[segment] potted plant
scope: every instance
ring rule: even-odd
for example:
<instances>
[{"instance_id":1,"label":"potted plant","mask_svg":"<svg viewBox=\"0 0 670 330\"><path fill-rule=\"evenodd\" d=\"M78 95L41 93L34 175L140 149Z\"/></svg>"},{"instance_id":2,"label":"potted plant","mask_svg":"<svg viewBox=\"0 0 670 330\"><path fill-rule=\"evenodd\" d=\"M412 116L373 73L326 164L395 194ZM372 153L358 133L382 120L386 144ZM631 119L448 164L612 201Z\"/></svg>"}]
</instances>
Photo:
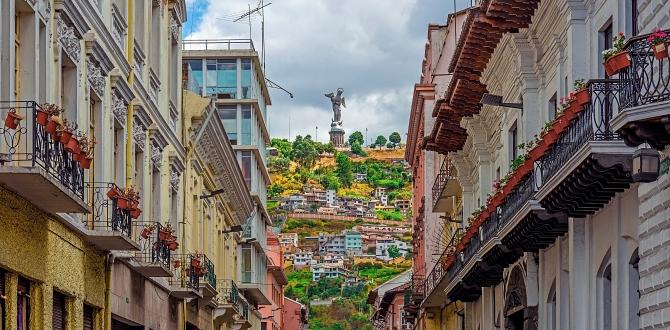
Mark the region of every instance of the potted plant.
<instances>
[{"instance_id":1,"label":"potted plant","mask_svg":"<svg viewBox=\"0 0 670 330\"><path fill-rule=\"evenodd\" d=\"M129 208L130 202L128 198L124 195L120 195L116 198L117 204L117 208L118 208L122 210L126 210Z\"/></svg>"},{"instance_id":2,"label":"potted plant","mask_svg":"<svg viewBox=\"0 0 670 330\"><path fill-rule=\"evenodd\" d=\"M178 244L176 240L171 240L173 241L168 241L167 244L169 250L173 251L177 250L179 244Z\"/></svg>"},{"instance_id":3,"label":"potted plant","mask_svg":"<svg viewBox=\"0 0 670 330\"><path fill-rule=\"evenodd\" d=\"M20 122L24 117L17 112L15 108L10 108L7 114L5 121L5 127L15 130L18 126Z\"/></svg>"},{"instance_id":4,"label":"potted plant","mask_svg":"<svg viewBox=\"0 0 670 330\"><path fill-rule=\"evenodd\" d=\"M72 136L71 137L68 142L65 146L65 150L73 154L74 155L78 154L81 152L79 144L79 141L80 137L83 137L83 133L79 132Z\"/></svg>"},{"instance_id":5,"label":"potted plant","mask_svg":"<svg viewBox=\"0 0 670 330\"><path fill-rule=\"evenodd\" d=\"M135 207L130 210L130 216L134 219L138 219L142 212L140 208Z\"/></svg>"},{"instance_id":6,"label":"potted plant","mask_svg":"<svg viewBox=\"0 0 670 330\"><path fill-rule=\"evenodd\" d=\"M112 183L112 187L108 190L106 194L109 199L114 199L122 194L121 190L120 189L117 185L113 184Z\"/></svg>"},{"instance_id":7,"label":"potted plant","mask_svg":"<svg viewBox=\"0 0 670 330\"><path fill-rule=\"evenodd\" d=\"M167 240L171 237L173 230L170 224L168 224L160 228L159 233L159 239L162 240Z\"/></svg>"},{"instance_id":8,"label":"potted plant","mask_svg":"<svg viewBox=\"0 0 670 330\"><path fill-rule=\"evenodd\" d=\"M181 266L181 260L179 259L174 259L173 262L173 267L176 268L180 268Z\"/></svg>"},{"instance_id":9,"label":"potted plant","mask_svg":"<svg viewBox=\"0 0 670 330\"><path fill-rule=\"evenodd\" d=\"M602 54L607 75L611 76L630 66L630 57L628 53L624 48L625 44L625 36L622 31L613 39L613 47L602 52Z\"/></svg>"},{"instance_id":10,"label":"potted plant","mask_svg":"<svg viewBox=\"0 0 670 330\"><path fill-rule=\"evenodd\" d=\"M574 92L574 100L578 106L583 106L590 102L590 94L588 88L588 83L585 82L584 79L578 79L574 81L575 94Z\"/></svg>"},{"instance_id":11,"label":"potted plant","mask_svg":"<svg viewBox=\"0 0 670 330\"><path fill-rule=\"evenodd\" d=\"M140 235L143 239L148 239L151 235L153 231L155 228L155 224L145 224L142 231Z\"/></svg>"},{"instance_id":12,"label":"potted plant","mask_svg":"<svg viewBox=\"0 0 670 330\"><path fill-rule=\"evenodd\" d=\"M195 268L199 268L201 264L200 256L197 254L191 258L191 266Z\"/></svg>"},{"instance_id":13,"label":"potted plant","mask_svg":"<svg viewBox=\"0 0 670 330\"><path fill-rule=\"evenodd\" d=\"M52 134L52 136L54 135L59 127L63 125L63 122L60 116L60 114L65 110L57 106L54 105L50 107L50 114L49 119L46 125L46 132Z\"/></svg>"},{"instance_id":14,"label":"potted plant","mask_svg":"<svg viewBox=\"0 0 670 330\"><path fill-rule=\"evenodd\" d=\"M80 146L80 152L76 160L79 162L79 166L83 169L89 169L93 158L93 152L95 143L96 143L93 137L89 138L84 135L80 140L79 144Z\"/></svg>"},{"instance_id":15,"label":"potted plant","mask_svg":"<svg viewBox=\"0 0 670 330\"><path fill-rule=\"evenodd\" d=\"M668 35L665 31L661 30L657 27L652 30L652 32L647 38L647 42L650 43L652 50L653 48L655 59L661 60L668 57L667 41Z\"/></svg>"},{"instance_id":16,"label":"potted plant","mask_svg":"<svg viewBox=\"0 0 670 330\"><path fill-rule=\"evenodd\" d=\"M46 126L48 124L49 118L52 115L54 108L59 108L56 105L48 103L43 103L45 104L38 105L36 108L36 119L35 119L38 124L42 126Z\"/></svg>"},{"instance_id":17,"label":"potted plant","mask_svg":"<svg viewBox=\"0 0 670 330\"><path fill-rule=\"evenodd\" d=\"M71 137L75 134L77 128L77 124L73 122L70 122L66 119L62 128L62 132L60 140L61 143L66 144L70 141Z\"/></svg>"},{"instance_id":18,"label":"potted plant","mask_svg":"<svg viewBox=\"0 0 670 330\"><path fill-rule=\"evenodd\" d=\"M131 211L139 205L139 194L132 186L128 188L125 190L124 195L127 200L127 204L125 208L127 210Z\"/></svg>"}]
</instances>

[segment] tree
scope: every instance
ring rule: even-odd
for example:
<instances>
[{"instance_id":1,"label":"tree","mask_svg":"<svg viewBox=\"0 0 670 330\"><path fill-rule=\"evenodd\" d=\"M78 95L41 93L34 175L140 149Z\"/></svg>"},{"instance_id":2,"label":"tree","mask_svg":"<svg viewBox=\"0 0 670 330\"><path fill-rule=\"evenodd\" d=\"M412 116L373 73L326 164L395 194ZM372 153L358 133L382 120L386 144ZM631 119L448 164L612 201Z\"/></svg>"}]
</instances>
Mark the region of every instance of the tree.
<instances>
[{"instance_id":1,"label":"tree","mask_svg":"<svg viewBox=\"0 0 670 330\"><path fill-rule=\"evenodd\" d=\"M395 149L395 144L391 142L388 142L386 145L387 149Z\"/></svg>"},{"instance_id":2,"label":"tree","mask_svg":"<svg viewBox=\"0 0 670 330\"><path fill-rule=\"evenodd\" d=\"M394 132L389 136L389 140L392 144L393 142L394 147L399 146L401 141L401 137L399 133L398 132Z\"/></svg>"},{"instance_id":3,"label":"tree","mask_svg":"<svg viewBox=\"0 0 670 330\"><path fill-rule=\"evenodd\" d=\"M332 142L330 142L324 146L324 152L331 153L329 154L334 154L335 152L335 148Z\"/></svg>"},{"instance_id":4,"label":"tree","mask_svg":"<svg viewBox=\"0 0 670 330\"><path fill-rule=\"evenodd\" d=\"M290 158L292 149L292 143L286 139L272 138L271 142L271 146L277 149L280 157L289 158Z\"/></svg>"},{"instance_id":5,"label":"tree","mask_svg":"<svg viewBox=\"0 0 670 330\"><path fill-rule=\"evenodd\" d=\"M337 166L336 172L338 176L341 185L345 187L350 187L353 181L353 173L352 168L353 168L351 159L345 154L341 152L337 152L335 158Z\"/></svg>"},{"instance_id":6,"label":"tree","mask_svg":"<svg viewBox=\"0 0 670 330\"><path fill-rule=\"evenodd\" d=\"M401 255L399 249L396 245L392 245L388 247L387 251L390 258L396 258L400 256Z\"/></svg>"},{"instance_id":7,"label":"tree","mask_svg":"<svg viewBox=\"0 0 670 330\"><path fill-rule=\"evenodd\" d=\"M353 146L354 142L358 142L359 145L363 145L364 143L364 139L363 135L360 131L356 131L350 135L348 139L349 144Z\"/></svg>"},{"instance_id":8,"label":"tree","mask_svg":"<svg viewBox=\"0 0 670 330\"><path fill-rule=\"evenodd\" d=\"M362 149L361 145L358 141L354 141L352 145L351 146L351 151L352 153L357 155L363 157L367 156L367 153Z\"/></svg>"},{"instance_id":9,"label":"tree","mask_svg":"<svg viewBox=\"0 0 670 330\"><path fill-rule=\"evenodd\" d=\"M380 147L380 149L385 145L386 145L387 140L383 135L379 135L376 139L375 141L375 145Z\"/></svg>"},{"instance_id":10,"label":"tree","mask_svg":"<svg viewBox=\"0 0 670 330\"><path fill-rule=\"evenodd\" d=\"M309 167L313 166L316 161L318 154L315 147L310 135L308 135L303 138L302 136L298 135L293 143L292 148L292 159L303 167Z\"/></svg>"}]
</instances>

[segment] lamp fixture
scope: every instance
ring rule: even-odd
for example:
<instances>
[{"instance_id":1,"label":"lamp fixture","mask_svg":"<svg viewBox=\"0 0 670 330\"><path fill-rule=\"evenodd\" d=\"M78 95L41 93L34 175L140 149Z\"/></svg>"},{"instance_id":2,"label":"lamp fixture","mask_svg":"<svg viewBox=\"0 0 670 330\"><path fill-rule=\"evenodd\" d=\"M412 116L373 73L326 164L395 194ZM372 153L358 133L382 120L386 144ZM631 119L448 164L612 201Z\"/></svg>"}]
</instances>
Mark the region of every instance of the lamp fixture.
<instances>
[{"instance_id":1,"label":"lamp fixture","mask_svg":"<svg viewBox=\"0 0 670 330\"><path fill-rule=\"evenodd\" d=\"M511 108L523 109L523 103L507 103L503 102L503 97L499 95L496 95L488 93L484 93L481 98L480 103L484 105L500 106L504 107Z\"/></svg>"},{"instance_id":2,"label":"lamp fixture","mask_svg":"<svg viewBox=\"0 0 670 330\"><path fill-rule=\"evenodd\" d=\"M243 229L241 225L236 225L224 230L223 233L228 233L239 232L243 231Z\"/></svg>"},{"instance_id":3,"label":"lamp fixture","mask_svg":"<svg viewBox=\"0 0 670 330\"><path fill-rule=\"evenodd\" d=\"M213 191L209 194L202 195L198 198L201 199L207 199L213 197L222 193L224 193L224 189L218 189Z\"/></svg>"},{"instance_id":4,"label":"lamp fixture","mask_svg":"<svg viewBox=\"0 0 670 330\"><path fill-rule=\"evenodd\" d=\"M657 150L650 148L643 148L635 151L633 155L632 168L632 178L634 182L653 182L658 178L660 165L660 155Z\"/></svg>"}]
</instances>

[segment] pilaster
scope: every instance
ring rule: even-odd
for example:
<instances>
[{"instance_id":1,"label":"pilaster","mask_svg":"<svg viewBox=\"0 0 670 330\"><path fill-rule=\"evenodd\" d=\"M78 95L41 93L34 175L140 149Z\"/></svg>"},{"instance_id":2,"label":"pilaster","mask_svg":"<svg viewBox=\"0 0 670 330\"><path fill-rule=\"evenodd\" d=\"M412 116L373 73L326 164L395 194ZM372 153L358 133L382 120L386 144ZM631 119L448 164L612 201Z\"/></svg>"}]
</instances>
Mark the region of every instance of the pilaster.
<instances>
[{"instance_id":1,"label":"pilaster","mask_svg":"<svg viewBox=\"0 0 670 330\"><path fill-rule=\"evenodd\" d=\"M586 241L586 219L582 218L571 218L569 221L569 227L568 231L569 243L570 283L570 329L588 329L591 317L589 314L590 309L589 302L590 301L589 288L588 264L586 256L588 252Z\"/></svg>"}]
</instances>

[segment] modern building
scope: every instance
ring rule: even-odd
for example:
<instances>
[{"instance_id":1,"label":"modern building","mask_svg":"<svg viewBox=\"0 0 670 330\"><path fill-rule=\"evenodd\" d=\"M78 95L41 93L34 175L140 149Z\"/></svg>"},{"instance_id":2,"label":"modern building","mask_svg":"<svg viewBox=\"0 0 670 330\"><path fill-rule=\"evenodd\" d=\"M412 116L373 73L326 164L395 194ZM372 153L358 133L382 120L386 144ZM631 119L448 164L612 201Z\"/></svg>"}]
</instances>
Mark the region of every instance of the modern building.
<instances>
[{"instance_id":1,"label":"modern building","mask_svg":"<svg viewBox=\"0 0 670 330\"><path fill-rule=\"evenodd\" d=\"M342 267L325 264L321 263L317 263L310 266L312 274L312 281L317 281L322 278L336 278L344 275L345 271Z\"/></svg>"},{"instance_id":2,"label":"modern building","mask_svg":"<svg viewBox=\"0 0 670 330\"><path fill-rule=\"evenodd\" d=\"M296 233L282 233L278 234L279 241L282 248L283 249L288 249L293 248L298 246L298 234Z\"/></svg>"},{"instance_id":3,"label":"modern building","mask_svg":"<svg viewBox=\"0 0 670 330\"><path fill-rule=\"evenodd\" d=\"M356 255L362 253L362 237L361 233L351 230L345 230L341 233L344 235L345 246L345 250L347 255Z\"/></svg>"},{"instance_id":4,"label":"modern building","mask_svg":"<svg viewBox=\"0 0 670 330\"><path fill-rule=\"evenodd\" d=\"M320 255L331 254L337 254L344 255L346 252L345 236L336 234L335 235L320 233L318 237L318 251Z\"/></svg>"},{"instance_id":5,"label":"modern building","mask_svg":"<svg viewBox=\"0 0 670 330\"><path fill-rule=\"evenodd\" d=\"M299 251L293 254L293 265L295 269L300 269L308 266L311 264L313 257L313 252L309 251Z\"/></svg>"},{"instance_id":6,"label":"modern building","mask_svg":"<svg viewBox=\"0 0 670 330\"><path fill-rule=\"evenodd\" d=\"M326 197L327 205L329 206L333 206L337 205L337 201L336 192L335 190L329 189L330 190L326 190Z\"/></svg>"},{"instance_id":7,"label":"modern building","mask_svg":"<svg viewBox=\"0 0 670 330\"><path fill-rule=\"evenodd\" d=\"M669 239L660 233L667 224L670 133L659 125L669 116L666 73L658 69L670 65L668 57L654 52L654 37L647 38L656 27L667 31L670 6L666 1L602 1L595 6L590 2L517 2L513 5L495 1L476 1L476 6L450 17L447 26L429 26L429 40L420 84L416 86L408 140L414 140L406 155L414 170L426 177L414 179L421 205L415 205L415 243L423 255L415 259L415 271L423 269L424 285L412 285L409 292L414 301L408 309L419 330L461 326L469 329L487 328L493 325L515 329L641 329L664 328L669 319L665 314L668 265L660 259ZM431 241L428 234L461 223L442 240ZM431 73L445 73L450 79L446 84L431 82ZM622 64L610 59L603 66L603 55L621 52ZM440 154L442 163L430 163L426 150ZM463 24L450 24L463 16Z\"/></svg>"},{"instance_id":8,"label":"modern building","mask_svg":"<svg viewBox=\"0 0 670 330\"><path fill-rule=\"evenodd\" d=\"M390 240L377 240L375 244L375 254L376 258L387 261L396 258L394 257L390 256L388 252L389 248L393 247L397 248L401 256L405 256L408 252L412 252L408 244L402 241L395 239Z\"/></svg>"},{"instance_id":9,"label":"modern building","mask_svg":"<svg viewBox=\"0 0 670 330\"><path fill-rule=\"evenodd\" d=\"M268 269L266 252L267 246L266 232L271 220L266 210L267 194L266 186L271 184L266 164L266 148L270 141L266 123L267 117L267 108L271 102L259 55L251 40L189 40L184 42L182 56L185 69L185 74L192 83L188 85L190 90L197 94L213 98L219 118L222 122L229 140L235 151L245 183L253 198L255 207L243 226L242 239L237 248L239 281L238 287L254 307L249 314L252 328L260 328L262 320L256 307L271 304L271 298L267 294L266 285Z\"/></svg>"}]
</instances>

